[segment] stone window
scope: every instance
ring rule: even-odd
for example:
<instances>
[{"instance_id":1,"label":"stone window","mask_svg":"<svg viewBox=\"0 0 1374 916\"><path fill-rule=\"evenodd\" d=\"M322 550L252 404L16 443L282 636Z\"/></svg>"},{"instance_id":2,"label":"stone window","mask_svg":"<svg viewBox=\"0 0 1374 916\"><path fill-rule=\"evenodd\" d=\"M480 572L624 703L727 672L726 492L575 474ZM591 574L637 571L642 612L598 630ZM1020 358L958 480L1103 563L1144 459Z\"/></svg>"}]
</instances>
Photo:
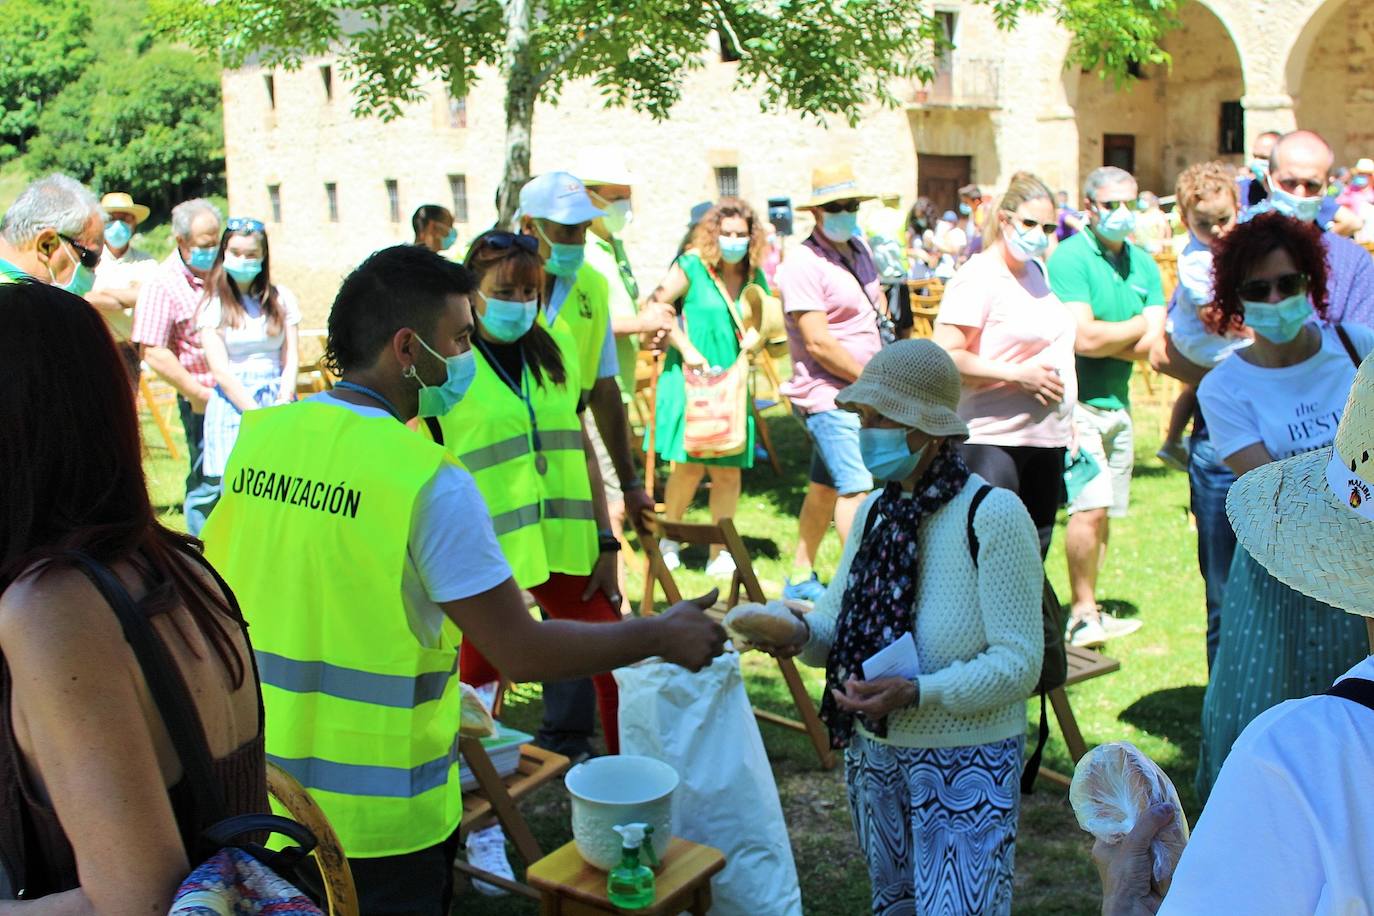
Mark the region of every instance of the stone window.
<instances>
[{"instance_id":1,"label":"stone window","mask_svg":"<svg viewBox=\"0 0 1374 916\"><path fill-rule=\"evenodd\" d=\"M389 214L389 218L392 223L399 223L401 220L401 212L399 196L398 181L395 179L387 179L384 182L388 200Z\"/></svg>"},{"instance_id":2,"label":"stone window","mask_svg":"<svg viewBox=\"0 0 1374 916\"><path fill-rule=\"evenodd\" d=\"M327 201L328 217L329 222L339 222L337 184L333 182L326 182L324 186Z\"/></svg>"},{"instance_id":3,"label":"stone window","mask_svg":"<svg viewBox=\"0 0 1374 916\"><path fill-rule=\"evenodd\" d=\"M468 198L466 176L462 174L449 174L448 179L452 201L452 210L455 222L464 223L469 221Z\"/></svg>"},{"instance_id":4,"label":"stone window","mask_svg":"<svg viewBox=\"0 0 1374 916\"><path fill-rule=\"evenodd\" d=\"M738 168L734 166L716 167L715 172L718 199L728 197L739 197L739 179Z\"/></svg>"},{"instance_id":5,"label":"stone window","mask_svg":"<svg viewBox=\"0 0 1374 916\"><path fill-rule=\"evenodd\" d=\"M264 82L269 104L269 109L275 110L276 105L275 92L275 82L274 77L271 73L264 75Z\"/></svg>"},{"instance_id":6,"label":"stone window","mask_svg":"<svg viewBox=\"0 0 1374 916\"><path fill-rule=\"evenodd\" d=\"M325 94L326 101L333 101L332 65L320 65L319 70Z\"/></svg>"},{"instance_id":7,"label":"stone window","mask_svg":"<svg viewBox=\"0 0 1374 916\"><path fill-rule=\"evenodd\" d=\"M1223 101L1220 106L1219 154L1245 154L1244 133L1244 111L1240 101Z\"/></svg>"},{"instance_id":8,"label":"stone window","mask_svg":"<svg viewBox=\"0 0 1374 916\"><path fill-rule=\"evenodd\" d=\"M281 223L281 207L280 184L268 185L268 190L272 223Z\"/></svg>"}]
</instances>

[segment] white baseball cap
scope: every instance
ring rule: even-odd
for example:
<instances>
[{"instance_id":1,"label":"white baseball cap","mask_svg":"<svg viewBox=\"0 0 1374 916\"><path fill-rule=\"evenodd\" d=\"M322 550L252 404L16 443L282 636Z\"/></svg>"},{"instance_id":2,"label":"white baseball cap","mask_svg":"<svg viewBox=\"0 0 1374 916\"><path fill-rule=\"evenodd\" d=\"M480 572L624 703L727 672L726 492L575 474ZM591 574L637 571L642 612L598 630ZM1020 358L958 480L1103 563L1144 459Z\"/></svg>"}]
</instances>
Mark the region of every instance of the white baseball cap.
<instances>
[{"instance_id":1,"label":"white baseball cap","mask_svg":"<svg viewBox=\"0 0 1374 916\"><path fill-rule=\"evenodd\" d=\"M591 221L604 215L604 211L592 204L582 181L568 172L556 171L543 174L532 179L521 189L519 205L521 214L565 225L576 225Z\"/></svg>"}]
</instances>

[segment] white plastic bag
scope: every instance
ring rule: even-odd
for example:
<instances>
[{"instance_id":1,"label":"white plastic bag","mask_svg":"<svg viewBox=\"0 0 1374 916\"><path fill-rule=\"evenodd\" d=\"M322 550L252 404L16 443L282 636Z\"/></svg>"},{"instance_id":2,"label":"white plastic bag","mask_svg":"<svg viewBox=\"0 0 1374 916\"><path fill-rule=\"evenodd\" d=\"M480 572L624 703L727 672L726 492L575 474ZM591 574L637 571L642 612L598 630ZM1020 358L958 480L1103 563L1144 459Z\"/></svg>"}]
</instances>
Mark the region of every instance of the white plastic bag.
<instances>
[{"instance_id":1,"label":"white plastic bag","mask_svg":"<svg viewBox=\"0 0 1374 916\"><path fill-rule=\"evenodd\" d=\"M1117 842L1133 829L1139 816L1154 805L1167 802L1175 806L1174 822L1163 829L1151 844L1153 878L1160 889L1166 888L1188 839L1189 831L1176 790L1171 780L1150 758L1131 743L1122 741L1100 745L1092 749L1079 761L1070 787L1069 798L1081 828L1107 843Z\"/></svg>"},{"instance_id":2,"label":"white plastic bag","mask_svg":"<svg viewBox=\"0 0 1374 916\"><path fill-rule=\"evenodd\" d=\"M669 662L649 661L614 671L620 694L620 744L622 753L649 756L674 766L681 778L674 805L674 835L722 850L727 867L713 879L713 916L802 916L801 896L794 860L774 777L745 691L737 653L728 653L716 659L710 667L695 674Z\"/></svg>"}]
</instances>

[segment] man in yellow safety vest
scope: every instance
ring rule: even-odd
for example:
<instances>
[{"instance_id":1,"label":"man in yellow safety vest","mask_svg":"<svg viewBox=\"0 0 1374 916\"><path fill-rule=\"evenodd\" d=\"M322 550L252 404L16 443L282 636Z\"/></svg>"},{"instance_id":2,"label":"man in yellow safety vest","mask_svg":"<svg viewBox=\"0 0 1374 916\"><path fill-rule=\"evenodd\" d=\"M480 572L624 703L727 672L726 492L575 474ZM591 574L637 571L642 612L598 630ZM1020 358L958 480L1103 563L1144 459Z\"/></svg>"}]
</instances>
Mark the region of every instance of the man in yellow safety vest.
<instances>
[{"instance_id":1,"label":"man in yellow safety vest","mask_svg":"<svg viewBox=\"0 0 1374 916\"><path fill-rule=\"evenodd\" d=\"M235 590L251 627L266 709L267 754L306 786L338 832L358 887L362 914L448 914L461 802L457 732L460 716L454 625L509 677L518 680L562 679L604 672L654 654L696 670L720 653L725 633L701 612L715 595L677 605L662 616L608 624L534 620L525 607L471 476L436 445L404 425L415 416L440 416L460 400L472 378L472 273L418 246L398 246L375 253L345 280L330 313L328 355L342 376L337 388L290 405L248 413L226 471L224 495L203 533L207 555Z\"/></svg>"}]
</instances>

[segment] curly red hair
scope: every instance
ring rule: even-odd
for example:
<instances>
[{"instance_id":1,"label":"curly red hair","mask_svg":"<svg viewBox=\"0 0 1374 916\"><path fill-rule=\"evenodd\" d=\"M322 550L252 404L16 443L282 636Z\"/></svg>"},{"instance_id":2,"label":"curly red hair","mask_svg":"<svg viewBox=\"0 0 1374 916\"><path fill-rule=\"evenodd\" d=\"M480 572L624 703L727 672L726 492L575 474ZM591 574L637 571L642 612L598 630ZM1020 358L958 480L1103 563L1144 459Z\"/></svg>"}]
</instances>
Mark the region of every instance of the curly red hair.
<instances>
[{"instance_id":1,"label":"curly red hair","mask_svg":"<svg viewBox=\"0 0 1374 916\"><path fill-rule=\"evenodd\" d=\"M1327 257L1321 231L1315 224L1291 218L1269 210L1237 226L1218 241L1214 250L1213 277L1214 302L1203 317L1209 328L1218 333L1239 329L1244 323L1244 307L1239 296L1239 286L1249 278L1254 265L1280 247L1289 253L1299 272L1308 276L1308 293L1317 315L1324 318L1327 304Z\"/></svg>"}]
</instances>

